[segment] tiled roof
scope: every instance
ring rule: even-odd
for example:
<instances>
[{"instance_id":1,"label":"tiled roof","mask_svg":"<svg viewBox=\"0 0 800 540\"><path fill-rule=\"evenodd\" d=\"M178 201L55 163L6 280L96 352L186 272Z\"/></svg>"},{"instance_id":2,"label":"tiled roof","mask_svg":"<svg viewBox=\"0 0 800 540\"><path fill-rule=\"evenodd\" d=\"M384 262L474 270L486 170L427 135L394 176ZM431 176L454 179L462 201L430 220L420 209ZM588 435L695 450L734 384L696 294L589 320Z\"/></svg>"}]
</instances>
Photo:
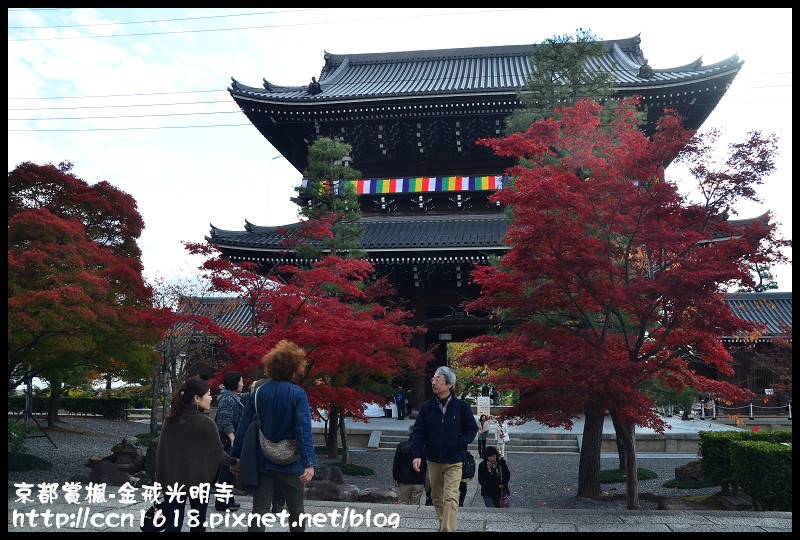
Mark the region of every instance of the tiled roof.
<instances>
[{"instance_id":1,"label":"tiled roof","mask_svg":"<svg viewBox=\"0 0 800 540\"><path fill-rule=\"evenodd\" d=\"M783 326L792 327L792 292L765 292L763 293L739 293L729 294L726 298L726 302L737 317L750 322L761 323L766 326L767 335L778 335L784 333ZM184 300L190 304L196 315L208 317L218 325L238 332L244 335L248 335L253 332L250 326L251 312L244 301L235 297L188 297ZM459 236L452 227L471 226L470 220L447 220L449 225L440 229L444 234L432 239L433 242L444 241L455 243L454 237ZM446 240L447 235L452 238Z\"/></svg>"},{"instance_id":2,"label":"tiled roof","mask_svg":"<svg viewBox=\"0 0 800 540\"><path fill-rule=\"evenodd\" d=\"M221 327L233 330L243 335L249 335L253 333L251 322L252 313L246 302L236 297L183 297L179 308L180 312L200 317L207 317L216 324Z\"/></svg>"},{"instance_id":3,"label":"tiled roof","mask_svg":"<svg viewBox=\"0 0 800 540\"><path fill-rule=\"evenodd\" d=\"M231 95L260 99L273 103L278 101L315 103L386 97L419 96L438 94L483 94L515 92L522 88L531 71L529 59L535 45L510 45L502 46L360 54L337 54L325 53L325 61L319 80L323 92L310 95L307 84L299 86L278 86L264 79L264 88L247 86L232 78ZM716 63L704 66L701 59L678 67L654 69L648 77L639 76L639 70L646 60L639 46L640 36L625 39L604 41L607 50L604 55L590 59L587 63L587 69L613 73L615 90L630 93L643 89L671 89L689 83L716 79L723 75L738 72L742 65L737 54Z\"/></svg>"},{"instance_id":4,"label":"tiled roof","mask_svg":"<svg viewBox=\"0 0 800 540\"><path fill-rule=\"evenodd\" d=\"M424 214L388 216L384 215L362 217L357 225L364 229L361 247L369 252L410 249L419 250L506 248L502 241L508 226L508 219L504 213L484 214L456 214L428 215ZM221 247L258 250L279 251L286 248L285 239L291 236L298 227L298 223L276 226L259 226L246 221L244 231L223 230L211 225L210 235L205 239ZM755 219L764 219L766 214L760 217L729 221L733 224L746 224Z\"/></svg>"},{"instance_id":5,"label":"tiled roof","mask_svg":"<svg viewBox=\"0 0 800 540\"><path fill-rule=\"evenodd\" d=\"M502 240L507 228L507 218L504 214L459 215L428 215L390 217L380 216L364 216L357 224L364 229L361 247L371 253L387 250L400 251L407 249L424 250L428 251L454 249L505 248ZM297 228L298 224L269 227L257 226L246 222L245 231L232 231L222 230L212 226L210 236L205 238L219 247L275 251L281 249L281 243L285 237L278 233L284 226L289 234Z\"/></svg>"},{"instance_id":6,"label":"tiled roof","mask_svg":"<svg viewBox=\"0 0 800 540\"><path fill-rule=\"evenodd\" d=\"M726 297L726 302L736 317L751 322L762 323L766 325L766 332L770 335L776 335L784 333L783 326L792 327L792 292L764 292L762 293L739 293L731 294Z\"/></svg>"}]
</instances>

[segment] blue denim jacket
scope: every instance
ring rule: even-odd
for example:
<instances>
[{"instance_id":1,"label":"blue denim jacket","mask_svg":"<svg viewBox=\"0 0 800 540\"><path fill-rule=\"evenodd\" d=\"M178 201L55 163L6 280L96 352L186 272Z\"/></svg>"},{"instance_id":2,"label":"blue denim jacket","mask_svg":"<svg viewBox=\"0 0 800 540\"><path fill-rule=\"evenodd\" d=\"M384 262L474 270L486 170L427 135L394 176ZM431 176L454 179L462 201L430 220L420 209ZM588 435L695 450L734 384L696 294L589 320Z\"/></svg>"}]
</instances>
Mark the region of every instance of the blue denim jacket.
<instances>
[{"instance_id":1,"label":"blue denim jacket","mask_svg":"<svg viewBox=\"0 0 800 540\"><path fill-rule=\"evenodd\" d=\"M306 393L302 388L288 381L271 380L258 388L252 395L256 399L248 399L241 420L237 429L231 455L238 458L241 453L241 446L248 427L253 422L256 400L261 419L262 431L267 438L275 442L286 439L293 439L297 441L300 458L290 465L276 465L268 460L258 448L259 471L271 470L286 473L302 474L305 468L317 465L313 443L310 410Z\"/></svg>"}]
</instances>

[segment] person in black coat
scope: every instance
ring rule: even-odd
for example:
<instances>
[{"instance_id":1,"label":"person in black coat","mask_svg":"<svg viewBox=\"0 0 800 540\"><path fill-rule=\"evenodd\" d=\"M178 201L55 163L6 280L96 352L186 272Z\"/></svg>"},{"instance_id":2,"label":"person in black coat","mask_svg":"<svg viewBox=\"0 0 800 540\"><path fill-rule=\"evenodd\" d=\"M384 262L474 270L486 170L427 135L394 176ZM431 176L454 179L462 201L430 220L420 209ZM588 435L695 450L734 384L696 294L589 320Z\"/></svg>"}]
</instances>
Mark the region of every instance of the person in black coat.
<instances>
[{"instance_id":1,"label":"person in black coat","mask_svg":"<svg viewBox=\"0 0 800 540\"><path fill-rule=\"evenodd\" d=\"M484 459L480 464L478 470L478 478L481 489L481 493L486 507L500 508L500 499L504 491L508 491L508 483L510 479L510 473L505 460L499 453L496 447L492 446L487 446L484 452Z\"/></svg>"},{"instance_id":2,"label":"person in black coat","mask_svg":"<svg viewBox=\"0 0 800 540\"><path fill-rule=\"evenodd\" d=\"M399 443L394 454L393 465L393 478L395 481L395 486L399 487L399 500L400 504L419 505L424 488L427 466L424 459L419 471L414 470L411 457L411 440L414 429L412 425L409 429L409 436L408 440Z\"/></svg>"},{"instance_id":3,"label":"person in black coat","mask_svg":"<svg viewBox=\"0 0 800 540\"><path fill-rule=\"evenodd\" d=\"M457 398L454 391L456 380L455 372L445 366L439 366L430 382L434 396L422 404L414 424L411 453L415 471L421 470L422 457L424 454L430 474L431 492L440 527L439 532L455 532L459 503L459 492L462 476L462 465L464 457L464 449L474 440L478 430L477 424L469 404Z\"/></svg>"}]
</instances>

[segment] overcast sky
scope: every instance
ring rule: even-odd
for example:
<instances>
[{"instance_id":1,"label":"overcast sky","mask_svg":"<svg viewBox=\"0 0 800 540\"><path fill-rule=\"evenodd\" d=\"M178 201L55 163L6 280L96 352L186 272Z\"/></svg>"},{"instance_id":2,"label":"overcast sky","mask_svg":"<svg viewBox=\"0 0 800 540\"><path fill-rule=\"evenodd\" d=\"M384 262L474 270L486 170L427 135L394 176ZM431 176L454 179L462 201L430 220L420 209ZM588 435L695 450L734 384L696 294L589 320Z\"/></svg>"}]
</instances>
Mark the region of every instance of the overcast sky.
<instances>
[{"instance_id":1,"label":"overcast sky","mask_svg":"<svg viewBox=\"0 0 800 540\"><path fill-rule=\"evenodd\" d=\"M742 70L703 128L722 128L726 143L743 141L749 129L778 134L780 151L776 170L758 191L763 203L738 205L739 218L753 217L771 209L784 237L791 238L792 206L792 9L580 9L576 8L526 9L168 9L8 8L8 171L25 161L41 164L72 161L76 175L91 184L104 179L135 197L147 227L140 240L147 279L193 276L200 261L185 254L181 241L202 241L213 226L242 231L246 220L257 225L279 225L297 221L297 208L290 200L301 177L246 119L227 92L232 77L246 85L261 87L263 79L279 85L305 85L320 74L326 51L337 54L400 51L534 43L583 28L603 39L623 39L641 34L641 48L653 69L687 65L702 56L704 64L716 63L737 53L744 62ZM791 266L773 269L782 291L792 291ZM667 169L667 179L678 181L686 173L675 165Z\"/></svg>"}]
</instances>

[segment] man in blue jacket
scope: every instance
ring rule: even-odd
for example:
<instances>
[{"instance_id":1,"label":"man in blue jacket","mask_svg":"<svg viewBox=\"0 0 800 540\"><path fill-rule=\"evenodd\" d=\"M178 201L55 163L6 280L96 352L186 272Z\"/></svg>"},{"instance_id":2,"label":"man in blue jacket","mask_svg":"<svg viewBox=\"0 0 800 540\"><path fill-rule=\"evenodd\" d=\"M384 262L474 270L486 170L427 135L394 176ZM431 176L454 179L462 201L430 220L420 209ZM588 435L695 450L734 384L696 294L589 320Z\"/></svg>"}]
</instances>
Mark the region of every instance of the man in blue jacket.
<instances>
[{"instance_id":1,"label":"man in blue jacket","mask_svg":"<svg viewBox=\"0 0 800 540\"><path fill-rule=\"evenodd\" d=\"M450 368L441 365L436 371L430 382L434 396L422 404L414 425L411 454L414 471L420 471L423 455L425 456L430 477L432 499L440 525L439 532L451 532L455 531L459 503L459 489L462 476L463 449L473 441L478 431L478 426L469 404L457 398L455 394L456 376Z\"/></svg>"}]
</instances>

